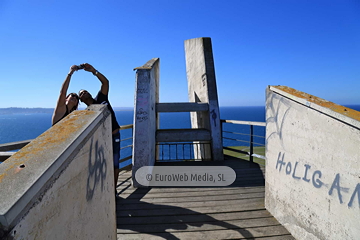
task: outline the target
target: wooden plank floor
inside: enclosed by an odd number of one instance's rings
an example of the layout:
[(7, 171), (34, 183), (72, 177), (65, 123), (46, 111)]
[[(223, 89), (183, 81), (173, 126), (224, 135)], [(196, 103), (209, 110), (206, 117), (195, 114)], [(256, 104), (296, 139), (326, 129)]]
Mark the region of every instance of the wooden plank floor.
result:
[[(238, 160), (226, 160), (222, 162), (196, 162), (192, 165), (226, 165), (234, 169), (237, 175), (236, 181), (228, 187), (210, 187), (146, 188), (140, 188), (136, 189), (131, 186), (131, 171), (121, 171), (117, 189), (120, 197), (117, 201), (117, 233), (118, 239), (234, 239), (294, 239), (289, 233), (264, 207), (264, 168), (246, 161)], [(164, 163), (156, 165), (190, 165), (189, 163)]]

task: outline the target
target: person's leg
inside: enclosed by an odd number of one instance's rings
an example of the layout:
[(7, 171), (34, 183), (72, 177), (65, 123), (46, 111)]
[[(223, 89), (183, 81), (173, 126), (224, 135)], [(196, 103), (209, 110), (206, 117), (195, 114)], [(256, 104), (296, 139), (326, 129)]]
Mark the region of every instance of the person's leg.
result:
[(113, 135), (113, 153), (114, 171), (114, 182), (115, 190), (116, 192), (117, 183), (120, 170), (119, 169), (120, 150), (120, 134), (118, 131), (118, 133)]

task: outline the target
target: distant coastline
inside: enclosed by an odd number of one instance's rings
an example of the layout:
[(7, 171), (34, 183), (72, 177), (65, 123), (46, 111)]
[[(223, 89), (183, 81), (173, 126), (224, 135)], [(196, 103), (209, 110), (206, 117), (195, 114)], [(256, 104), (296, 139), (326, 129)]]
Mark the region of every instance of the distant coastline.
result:
[(12, 107), (8, 108), (0, 108), (0, 115), (15, 114), (23, 114), (40, 113), (53, 113), (54, 109), (55, 108), (23, 108)]
[[(50, 113), (52, 114), (54, 110), (54, 108), (28, 108), (14, 107), (10, 107), (8, 108), (0, 108), (0, 115), (22, 114), (35, 114), (40, 113), (38, 114)], [(113, 109), (115, 112), (120, 111), (132, 111), (135, 109), (132, 107), (113, 107)], [(222, 107), (219, 108), (228, 108), (245, 107), (243, 106), (226, 106)], [(82, 106), (77, 110), (83, 110), (86, 108)], [(257, 107), (266, 107), (264, 106), (254, 106)], [(248, 106), (251, 107), (255, 107), (253, 106)]]
[[(31, 114), (42, 113), (42, 114), (46, 113), (50, 113), (52, 114), (54, 110), (54, 108), (26, 108), (14, 107), (11, 107), (7, 108), (0, 108), (0, 115), (22, 114)], [(133, 107), (113, 107), (113, 110), (117, 112), (118, 111), (134, 111)], [(358, 111), (360, 111), (360, 105), (356, 105), (352, 104), (353, 105), (342, 105), (344, 106), (352, 109)], [(230, 108), (243, 107), (247, 107), (245, 106), (220, 106), (220, 108)], [(256, 107), (266, 107), (264, 106), (248, 106), (249, 108)], [(79, 110), (83, 110), (86, 108), (84, 107), (80, 107)]]
[[(55, 108), (25, 108), (12, 107), (8, 108), (0, 108), (0, 115), (19, 114), (26, 114), (45, 113), (53, 113), (54, 109)], [(113, 110), (116, 111), (131, 111), (134, 109), (131, 107), (113, 107)], [(78, 110), (83, 110), (86, 108), (81, 108)]]

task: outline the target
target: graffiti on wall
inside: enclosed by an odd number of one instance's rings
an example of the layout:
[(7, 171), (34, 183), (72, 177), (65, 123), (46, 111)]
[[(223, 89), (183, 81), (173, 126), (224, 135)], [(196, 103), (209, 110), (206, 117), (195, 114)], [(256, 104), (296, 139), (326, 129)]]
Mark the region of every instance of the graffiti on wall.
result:
[[(333, 198), (340, 204), (346, 204), (349, 208), (358, 207), (360, 208), (360, 183), (353, 181), (353, 184), (349, 185), (348, 181), (348, 177), (341, 173), (335, 173), (334, 176), (330, 176), (330, 180), (324, 180), (329, 179), (328, 172), (320, 169), (316, 169), (313, 165), (303, 163), (300, 157), (295, 160), (286, 158), (286, 153), (290, 151), (293, 146), (291, 142), (287, 142), (284, 138), (286, 135), (284, 128), (286, 121), (288, 126), (295, 125), (290, 122), (289, 115), (301, 105), (290, 104), (290, 100), (276, 94), (269, 94), (267, 97), (267, 128), (273, 130), (267, 134), (266, 142), (266, 146), (270, 140), (275, 141), (279, 148), (276, 162), (274, 167), (280, 174), (284, 174), (294, 180), (308, 184), (316, 189), (326, 189), (327, 195)], [(301, 121), (301, 118), (296, 120)]]
[(140, 108), (136, 113), (136, 119), (140, 122), (142, 122), (148, 120), (148, 112), (146, 111), (142, 108)]
[(205, 87), (206, 86), (207, 78), (206, 73), (204, 73), (201, 78), (202, 78), (202, 86)]
[[(343, 182), (341, 182), (341, 174), (339, 173), (336, 174), (332, 182), (327, 183), (323, 182), (322, 178), (323, 174), (321, 170), (313, 169), (311, 165), (307, 164), (302, 164), (298, 161), (293, 162), (291, 161), (286, 161), (285, 157), (285, 153), (279, 152), (278, 157), (276, 163), (276, 168), (280, 173), (284, 173), (290, 177), (298, 181), (303, 181), (310, 184), (314, 187), (318, 189), (323, 188), (328, 188), (328, 196), (337, 196), (340, 204), (347, 203), (348, 207), (355, 207), (356, 200), (360, 209), (360, 182), (353, 188), (349, 188), (343, 187)], [(345, 203), (345, 194), (347, 198), (350, 196), (349, 200)]]
[(211, 112), (211, 118), (213, 119), (214, 125), (216, 128), (217, 115), (215, 111), (215, 110), (214, 108)]
[(104, 148), (101, 144), (99, 147), (99, 144), (98, 139), (95, 143), (94, 150), (93, 152), (93, 138), (91, 138), (88, 163), (88, 172), (87, 187), (86, 198), (89, 202), (92, 199), (96, 189), (98, 185), (103, 192), (105, 189), (105, 182), (107, 174), (107, 160), (105, 157)]
[(137, 92), (138, 94), (142, 94), (149, 93), (149, 89), (145, 87), (141, 88), (137, 88)]
[[(288, 114), (290, 110), (290, 106), (287, 101), (283, 98), (278, 99), (280, 98), (276, 95), (272, 93), (270, 100), (268, 100), (269, 104), (267, 104), (268, 109), (267, 110), (267, 117), (266, 121), (268, 125), (273, 124), (275, 125), (275, 131), (274, 131), (268, 135), (266, 141), (266, 146), (268, 141), (268, 140), (272, 138), (273, 137), (278, 137), (280, 141), (281, 145), (283, 149), (286, 149), (285, 146), (283, 139), (283, 129), (284, 123)], [(274, 101), (277, 100), (279, 101)]]

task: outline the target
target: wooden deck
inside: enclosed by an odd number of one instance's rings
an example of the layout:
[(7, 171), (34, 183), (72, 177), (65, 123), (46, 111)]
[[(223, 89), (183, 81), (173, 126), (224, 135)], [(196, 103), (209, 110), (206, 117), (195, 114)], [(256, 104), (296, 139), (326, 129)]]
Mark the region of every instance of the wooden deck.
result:
[[(117, 189), (120, 197), (117, 201), (117, 229), (118, 239), (238, 239), (294, 239), (289, 233), (264, 207), (264, 168), (246, 161), (238, 160), (226, 160), (222, 162), (196, 162), (191, 165), (225, 165), (234, 169), (237, 175), (237, 180), (229, 187), (209, 187), (189, 188), (185, 187), (171, 188), (132, 188), (130, 183), (131, 177), (131, 171), (121, 171)], [(163, 163), (157, 165), (190, 165), (189, 163), (181, 163), (175, 164)]]

